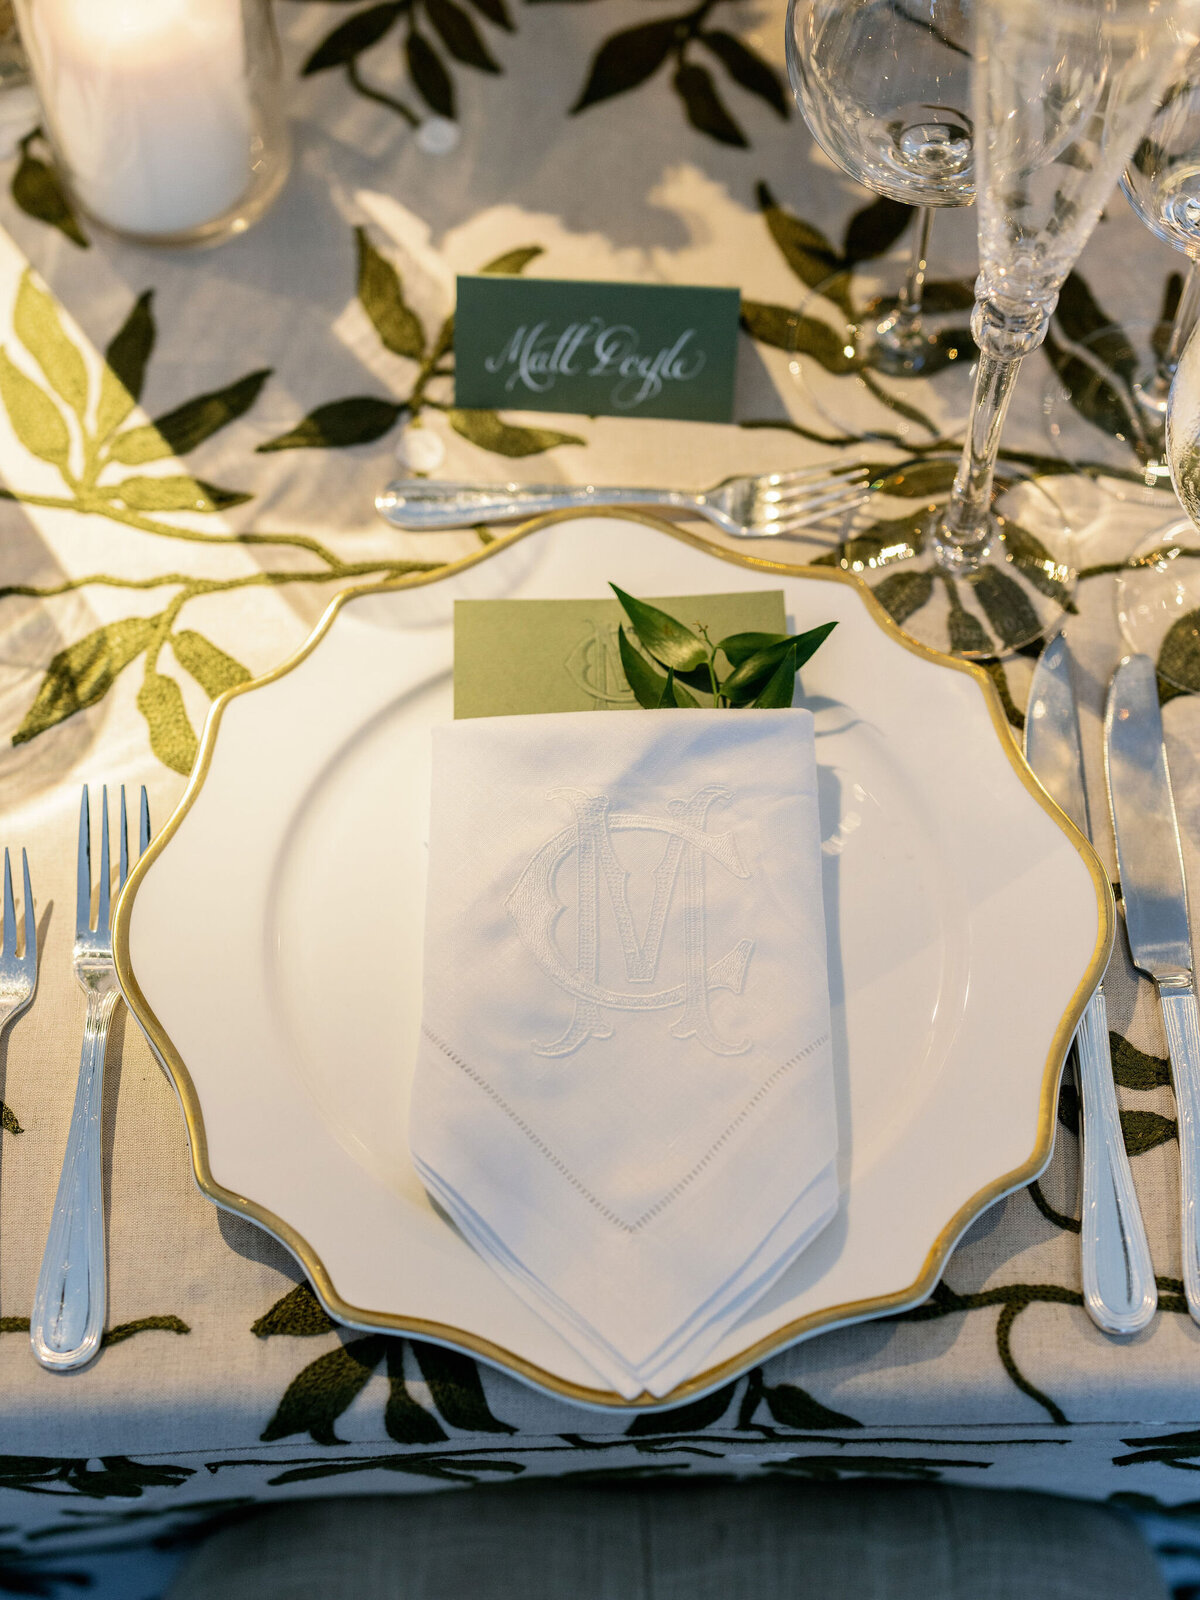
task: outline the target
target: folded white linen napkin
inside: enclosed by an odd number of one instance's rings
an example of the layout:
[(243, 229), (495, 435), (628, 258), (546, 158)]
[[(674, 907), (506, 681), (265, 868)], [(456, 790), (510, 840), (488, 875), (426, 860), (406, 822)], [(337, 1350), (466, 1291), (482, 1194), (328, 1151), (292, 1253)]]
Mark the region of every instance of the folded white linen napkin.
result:
[(813, 721), (806, 710), (687, 710), (503, 716), (458, 722), (435, 729), (422, 1036), (412, 1095), (411, 1152), (425, 1187), (495, 1270), (623, 1396), (663, 1395), (696, 1372), (726, 1331), (830, 1220), (838, 1207), (835, 1126)]

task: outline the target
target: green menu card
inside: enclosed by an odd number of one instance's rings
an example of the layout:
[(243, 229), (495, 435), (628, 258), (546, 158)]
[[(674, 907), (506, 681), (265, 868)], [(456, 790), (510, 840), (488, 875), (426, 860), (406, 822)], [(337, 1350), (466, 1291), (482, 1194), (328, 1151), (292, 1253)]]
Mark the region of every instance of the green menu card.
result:
[[(617, 599), (581, 600), (461, 600), (455, 602), (454, 713), (456, 718), (589, 710), (634, 709), (637, 704), (622, 671), (618, 650), (618, 627), (628, 621)], [(786, 610), (782, 590), (676, 597), (641, 596), (692, 627), (703, 625), (714, 642), (740, 631), (786, 633)], [(709, 697), (696, 694), (702, 705), (711, 703)]]

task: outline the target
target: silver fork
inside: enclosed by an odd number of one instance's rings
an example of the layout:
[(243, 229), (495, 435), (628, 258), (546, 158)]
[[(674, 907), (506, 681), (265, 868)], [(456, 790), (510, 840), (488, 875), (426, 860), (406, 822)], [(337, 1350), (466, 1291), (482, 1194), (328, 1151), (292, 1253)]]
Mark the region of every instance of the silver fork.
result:
[(17, 955), (17, 922), (9, 851), (6, 846), (4, 854), (3, 915), (3, 941), (0, 947), (0, 1034), (32, 1002), (37, 980), (37, 947), (35, 913), (26, 853), (22, 850), (24, 913), (24, 937), (22, 955)]
[[(102, 790), (101, 852), (96, 927), (91, 926), (92, 889), (89, 797), (86, 785), (81, 798), (77, 866), (77, 919), (73, 961), (75, 974), (88, 999), (78, 1082), (65, 1156), (35, 1295), (31, 1324), (31, 1346), (39, 1363), (60, 1372), (83, 1366), (93, 1358), (101, 1343), (106, 1307), (105, 1245), (102, 1179), (102, 1110), (104, 1061), (110, 1020), (120, 997), (113, 960), (111, 930), (111, 873), (107, 789)], [(121, 787), (118, 886), (124, 886), (129, 868), (125, 790)], [(142, 787), (139, 822), (139, 856), (149, 844), (150, 830), (147, 795)]]
[(418, 479), (398, 479), (376, 497), (376, 508), (385, 520), (408, 531), (435, 531), (528, 517), (558, 510), (619, 506), (653, 506), (698, 513), (729, 535), (747, 538), (779, 537), (795, 533), (835, 514), (847, 512), (865, 500), (871, 474), (863, 465), (825, 465), (766, 475), (729, 478), (708, 491), (692, 492), (649, 488), (512, 484), (485, 486)]

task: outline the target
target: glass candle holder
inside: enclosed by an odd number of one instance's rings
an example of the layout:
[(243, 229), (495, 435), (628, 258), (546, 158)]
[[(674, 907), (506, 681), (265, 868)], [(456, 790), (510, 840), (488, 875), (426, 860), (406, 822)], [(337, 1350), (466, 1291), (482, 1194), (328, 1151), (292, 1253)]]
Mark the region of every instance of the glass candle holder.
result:
[(83, 215), (103, 229), (138, 243), (174, 246), (217, 243), (245, 230), (265, 210), (282, 187), (290, 165), (290, 144), (283, 106), (280, 51), (268, 0), (15, 0), (19, 23), (43, 109), (46, 131), (67, 184)]

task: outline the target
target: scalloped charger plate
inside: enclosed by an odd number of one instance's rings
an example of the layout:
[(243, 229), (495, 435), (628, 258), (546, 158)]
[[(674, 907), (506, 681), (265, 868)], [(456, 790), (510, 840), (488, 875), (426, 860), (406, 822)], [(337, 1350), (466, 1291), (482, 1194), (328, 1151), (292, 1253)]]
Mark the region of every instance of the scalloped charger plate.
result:
[(608, 579), (647, 597), (781, 586), (796, 629), (837, 618), (839, 626), (803, 674), (804, 697), (816, 718), (843, 1198), (838, 1218), (727, 1335), (707, 1367), (657, 1405), (679, 1404), (814, 1331), (913, 1306), (929, 1294), (957, 1237), (984, 1208), (1041, 1172), (1051, 1153), (1058, 1074), (1076, 1022), (1106, 963), (1114, 923), (1108, 883), (1092, 851), (1037, 786), (1015, 749), (993, 686), (981, 670), (908, 644), (862, 587), (840, 573), (741, 557), (639, 516), (543, 518), (439, 574), (341, 598), (294, 661), (215, 704), (185, 799), (133, 873), (116, 914), (117, 965), (126, 996), (176, 1085), (186, 1117), (198, 1183), (214, 1201), (261, 1224), (294, 1252), (331, 1315), (352, 1326), (404, 1331), (467, 1350), (539, 1386), (589, 1405), (626, 1405), (499, 1278), (430, 1204), (407, 1155), (407, 1103), (419, 1032), (431, 726), (452, 716), (452, 600), (467, 596), (589, 597), (608, 593)]

